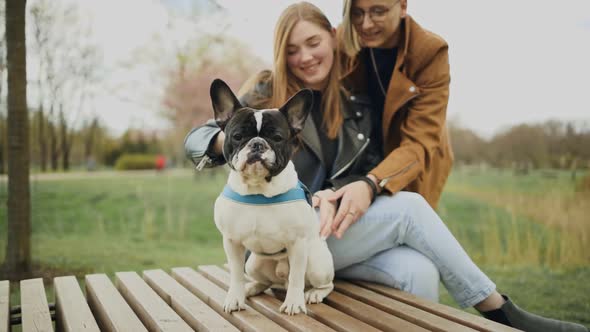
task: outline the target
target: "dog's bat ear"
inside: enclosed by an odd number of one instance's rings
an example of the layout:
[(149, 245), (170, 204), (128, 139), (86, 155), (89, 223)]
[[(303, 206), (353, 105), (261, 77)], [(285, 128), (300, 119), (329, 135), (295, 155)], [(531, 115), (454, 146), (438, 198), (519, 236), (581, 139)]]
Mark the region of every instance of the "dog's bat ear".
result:
[(214, 111), (215, 119), (220, 128), (224, 130), (226, 124), (231, 118), (236, 110), (242, 107), (242, 106), (237, 98), (226, 83), (220, 79), (215, 79), (212, 83), (210, 89), (210, 94)]
[(302, 89), (293, 96), (278, 110), (286, 116), (290, 127), (294, 135), (298, 134), (303, 128), (307, 117), (310, 113), (314, 102), (314, 95), (311, 89)]

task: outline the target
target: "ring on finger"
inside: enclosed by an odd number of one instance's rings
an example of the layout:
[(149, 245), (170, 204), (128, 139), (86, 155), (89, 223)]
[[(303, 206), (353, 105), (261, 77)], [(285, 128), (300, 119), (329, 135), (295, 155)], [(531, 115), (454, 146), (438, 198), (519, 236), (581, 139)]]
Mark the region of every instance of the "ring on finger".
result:
[(356, 217), (356, 212), (349, 211), (348, 213), (347, 211), (347, 215), (352, 215), (350, 216)]

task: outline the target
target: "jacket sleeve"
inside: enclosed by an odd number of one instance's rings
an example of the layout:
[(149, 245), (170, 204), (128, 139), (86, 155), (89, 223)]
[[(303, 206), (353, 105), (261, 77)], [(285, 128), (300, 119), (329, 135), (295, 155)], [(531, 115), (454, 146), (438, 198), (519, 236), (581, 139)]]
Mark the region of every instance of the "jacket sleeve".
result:
[(335, 179), (327, 180), (327, 184), (328, 182), (331, 186), (331, 189), (335, 191), (349, 184), (360, 180), (361, 177), (365, 177), (365, 175), (348, 175), (343, 177)]
[(216, 124), (215, 120), (211, 119), (201, 126), (192, 129), (187, 135), (184, 142), (185, 153), (188, 159), (192, 161), (199, 169), (204, 167), (207, 168), (222, 165), (226, 162), (222, 155), (217, 155), (212, 152), (212, 146), (217, 136), (221, 130)]
[(381, 180), (379, 185), (393, 193), (400, 191), (417, 178), (429, 165), (428, 155), (433, 155), (440, 146), (441, 138), (445, 129), (447, 104), (449, 95), (450, 75), (448, 56), (448, 48), (446, 44), (436, 51), (431, 61), (422, 68), (415, 77), (415, 83), (419, 88), (419, 94), (407, 106), (408, 114), (401, 126), (401, 141), (400, 146), (389, 153), (379, 165), (369, 172)]
[(360, 164), (360, 168), (352, 174), (349, 174), (335, 179), (331, 179), (326, 181), (331, 187), (332, 189), (337, 190), (353, 182), (360, 181), (361, 178), (365, 177), (369, 174), (371, 170), (379, 164), (380, 160), (379, 156), (379, 152), (377, 151), (380, 147), (374, 144), (369, 144), (366, 151), (364, 152), (363, 157), (359, 164)]

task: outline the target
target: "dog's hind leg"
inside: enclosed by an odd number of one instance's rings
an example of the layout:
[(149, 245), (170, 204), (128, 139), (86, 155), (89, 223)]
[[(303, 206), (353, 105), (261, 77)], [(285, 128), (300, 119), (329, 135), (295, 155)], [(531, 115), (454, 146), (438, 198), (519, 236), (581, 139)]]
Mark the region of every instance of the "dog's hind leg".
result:
[(255, 254), (251, 254), (248, 259), (245, 266), (246, 272), (250, 280), (246, 285), (246, 297), (254, 296), (263, 292), (272, 285), (273, 281), (270, 277), (274, 274), (276, 262), (272, 260), (265, 260), (258, 258)]
[(333, 283), (331, 280), (329, 283), (317, 286), (313, 285), (312, 284), (313, 288), (308, 289), (304, 294), (306, 303), (311, 303), (309, 304), (317, 303), (321, 303), (325, 297), (327, 297), (332, 291), (334, 287)]
[(310, 253), (308, 257), (308, 262), (306, 274), (306, 281), (312, 288), (308, 289), (304, 294), (306, 303), (320, 303), (334, 288), (333, 282), (334, 276), (333, 262), (331, 254), (325, 242), (318, 240), (310, 246)]
[(276, 265), (275, 272), (276, 277), (280, 280), (285, 280), (283, 281), (288, 282), (289, 268), (288, 258), (287, 260), (285, 257), (285, 259), (278, 260)]

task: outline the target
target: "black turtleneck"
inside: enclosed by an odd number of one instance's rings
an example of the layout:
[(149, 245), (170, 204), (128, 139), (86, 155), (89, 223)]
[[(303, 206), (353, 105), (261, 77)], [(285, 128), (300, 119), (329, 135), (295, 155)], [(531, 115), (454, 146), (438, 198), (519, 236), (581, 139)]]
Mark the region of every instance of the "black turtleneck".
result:
[[(367, 70), (368, 92), (374, 106), (371, 118), (372, 126), (371, 140), (376, 143), (382, 146), (382, 120), (385, 100), (385, 96), (379, 84), (378, 79), (379, 77), (386, 94), (395, 65), (397, 54), (397, 48), (371, 48), (373, 49), (364, 48), (364, 59)], [(375, 61), (374, 63), (370, 51), (372, 51), (374, 56)]]

